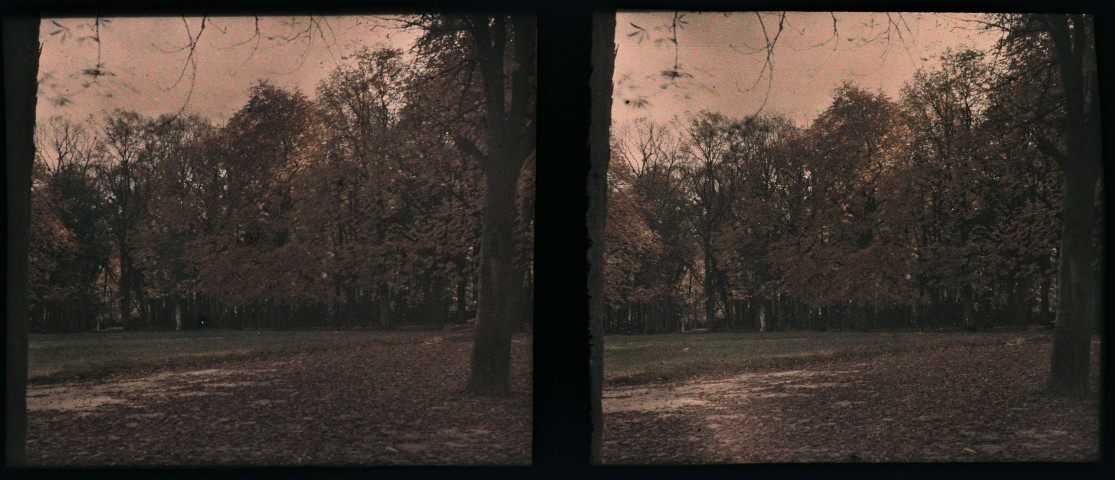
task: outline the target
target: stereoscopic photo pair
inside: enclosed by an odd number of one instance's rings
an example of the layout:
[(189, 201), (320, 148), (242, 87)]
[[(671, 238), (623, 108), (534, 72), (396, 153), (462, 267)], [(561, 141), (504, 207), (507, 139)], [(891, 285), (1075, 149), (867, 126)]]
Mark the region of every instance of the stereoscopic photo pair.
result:
[(29, 15), (17, 10), (3, 22), (8, 171), (7, 466), (34, 468), (455, 465), (526, 466), (566, 469), (602, 465), (875, 462), (1099, 462), (1104, 218), (1096, 18), (1089, 14), (621, 11), (579, 15), (444, 13), (353, 15)]

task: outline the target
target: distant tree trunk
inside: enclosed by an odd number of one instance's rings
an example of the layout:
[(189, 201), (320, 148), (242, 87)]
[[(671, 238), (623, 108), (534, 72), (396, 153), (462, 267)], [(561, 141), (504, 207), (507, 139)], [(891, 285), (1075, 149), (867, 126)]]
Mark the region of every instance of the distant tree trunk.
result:
[(978, 325), (975, 315), (974, 307), (973, 288), (970, 283), (966, 283), (963, 288), (962, 293), (961, 304), (963, 323), (964, 328), (970, 331), (974, 331), (978, 329)]
[(1013, 322), (1019, 324), (1026, 324), (1031, 323), (1032, 311), (1032, 300), (1031, 293), (1032, 281), (1028, 278), (1019, 278), (1015, 284), (1015, 296), (1013, 308)]
[(463, 324), (467, 321), (466, 307), (467, 303), (466, 298), (466, 281), (462, 278), (457, 281), (456, 288), (456, 323)]
[(6, 324), (7, 328), (6, 361), (6, 466), (21, 467), (25, 465), (27, 419), (26, 402), (29, 302), (28, 280), (31, 172), (35, 152), (34, 133), (39, 52), (39, 17), (6, 16), (2, 23), (5, 97), (7, 101), (5, 114), (6, 134), (6, 175), (8, 224)]
[(118, 281), (118, 292), (120, 296), (120, 308), (122, 329), (126, 332), (129, 328), (129, 322), (131, 311), (131, 296), (130, 279), (131, 271), (130, 262), (126, 240), (121, 240), (118, 246), (120, 255), (120, 275)]
[(1041, 324), (1045, 324), (1049, 322), (1052, 317), (1050, 310), (1050, 294), (1051, 280), (1049, 275), (1043, 275), (1041, 281), (1041, 289), (1040, 296), (1039, 313), (1037, 321)]
[(785, 329), (786, 323), (786, 317), (784, 309), (784, 303), (782, 295), (776, 295), (774, 302), (774, 307), (772, 308), (774, 316), (773, 317), (775, 321), (776, 330), (781, 331)]
[(391, 294), (389, 286), (385, 283), (381, 283), (379, 287), (379, 317), (380, 327), (383, 329), (388, 329), (392, 327), (391, 310)]
[(80, 322), (80, 327), (81, 331), (86, 332), (91, 329), (89, 302), (84, 294), (80, 294), (77, 301), (79, 302)]
[(444, 323), (446, 319), (445, 310), (445, 304), (442, 298), (442, 294), (445, 288), (446, 279), (441, 276), (435, 275), (429, 280), (425, 301), (425, 321), (429, 322), (434, 328), (440, 330), (444, 328)]
[(367, 291), (361, 291), (360, 302), (360, 317), (359, 326), (363, 328), (368, 328), (374, 326), (376, 313), (375, 312), (375, 305), (373, 296)]
[(41, 331), (46, 328), (43, 319), (43, 305), (37, 302), (30, 305), (28, 316), (28, 332), (34, 332)]
[(716, 301), (716, 295), (714, 289), (714, 276), (712, 271), (713, 267), (714, 259), (711, 246), (706, 246), (704, 255), (705, 261), (705, 272), (703, 281), (704, 307), (704, 311), (706, 326), (710, 331), (715, 327)]

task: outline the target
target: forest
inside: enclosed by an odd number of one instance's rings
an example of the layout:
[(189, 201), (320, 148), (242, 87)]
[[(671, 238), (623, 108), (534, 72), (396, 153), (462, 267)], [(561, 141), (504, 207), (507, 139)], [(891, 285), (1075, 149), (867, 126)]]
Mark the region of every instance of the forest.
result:
[[(150, 118), (128, 110), (115, 110), (79, 122), (60, 118), (40, 119), (36, 125), (30, 245), (30, 331), (43, 333), (118, 330), (346, 328), (439, 328), (448, 323), (464, 324), (475, 319), (480, 288), (480, 250), (486, 186), (482, 163), (473, 158), (484, 144), (492, 155), (499, 144), (485, 137), (493, 103), (485, 97), (486, 86), (471, 38), (433, 16), (416, 20), (427, 32), (412, 50), (367, 47), (348, 58), (309, 95), (260, 80), (249, 89), (249, 100), (224, 123), (183, 112)], [(522, 169), (506, 167), (518, 189), (494, 201), (510, 200), (513, 257), (515, 329), (529, 324), (532, 292), (534, 154), (527, 151)], [(533, 87), (514, 79), (507, 90)]]
[[(670, 122), (636, 121), (612, 128), (604, 276), (607, 332), (633, 334), (679, 332), (697, 328), (712, 331), (986, 329), (1001, 326), (1052, 326), (1060, 291), (1058, 283), (1065, 181), (1056, 144), (1063, 142), (1066, 106), (1058, 101), (1062, 86), (1054, 56), (1020, 26), (1000, 42), (997, 51), (949, 50), (935, 67), (922, 69), (906, 81), (897, 99), (847, 82), (832, 92), (830, 105), (807, 125), (797, 125), (779, 115), (761, 112), (740, 119), (706, 111)], [(1093, 258), (1102, 259), (1102, 178), (1090, 195)], [(1087, 284), (1099, 297), (1101, 260), (1092, 263)], [(1094, 68), (1094, 57), (1083, 59), (1084, 71)], [(1092, 302), (1097, 321), (1101, 302)]]

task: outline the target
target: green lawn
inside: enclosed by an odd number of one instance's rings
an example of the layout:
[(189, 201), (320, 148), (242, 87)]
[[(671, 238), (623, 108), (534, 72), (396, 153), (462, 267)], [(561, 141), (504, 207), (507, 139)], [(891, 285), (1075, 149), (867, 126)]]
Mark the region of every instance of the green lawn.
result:
[(899, 351), (969, 344), (999, 343), (1032, 337), (1035, 333), (1019, 332), (970, 333), (966, 332), (868, 332), (776, 332), (770, 333), (697, 333), (635, 336), (613, 335), (605, 338), (605, 380), (609, 383), (638, 383), (650, 381), (672, 381), (694, 376), (727, 374), (750, 368), (770, 368), (787, 367), (826, 359), (865, 356), (888, 351)]
[(33, 381), (54, 381), (75, 378), (96, 378), (127, 370), (144, 370), (175, 366), (199, 364), (216, 360), (278, 354), (296, 351), (343, 347), (357, 342), (394, 344), (418, 341), (444, 332), (392, 331), (221, 331), (160, 332), (126, 332), (63, 334), (29, 334), (29, 379)]

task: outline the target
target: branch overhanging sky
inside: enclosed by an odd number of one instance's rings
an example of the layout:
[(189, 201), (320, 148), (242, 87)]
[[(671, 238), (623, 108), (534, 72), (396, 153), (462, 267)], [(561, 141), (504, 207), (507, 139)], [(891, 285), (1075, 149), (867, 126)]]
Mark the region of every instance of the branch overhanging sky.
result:
[[(754, 12), (714, 13), (683, 12), (686, 24), (678, 26), (676, 56), (681, 72), (692, 77), (679, 77), (670, 82), (661, 73), (674, 67), (673, 11), (669, 12), (622, 12), (617, 15), (616, 43), (617, 51), (614, 78), (613, 125), (618, 127), (643, 119), (663, 123), (705, 110), (741, 117), (761, 112), (784, 115), (800, 126), (806, 126), (831, 103), (833, 90), (846, 80), (872, 91), (880, 90), (896, 100), (902, 85), (920, 68), (930, 69), (939, 64), (939, 56), (948, 49), (970, 48), (990, 52), (998, 37), (970, 21), (976, 14), (912, 13), (891, 16), (899, 25), (893, 26), (889, 41), (883, 34), (889, 22), (885, 13), (813, 12), (789, 12), (772, 56), (773, 76), (763, 70), (766, 53), (760, 50), (766, 43), (758, 17)], [(772, 39), (778, 28), (778, 13), (762, 13), (763, 24)], [(836, 19), (837, 38), (833, 34), (833, 15)]]
[[(765, 44), (761, 28), (754, 12), (718, 13), (686, 13), (678, 30), (677, 62), (687, 76), (667, 85), (660, 72), (674, 67), (674, 46), (668, 39), (674, 12), (624, 12), (617, 15), (617, 48), (613, 120), (619, 126), (643, 117), (663, 122), (705, 109), (742, 117), (760, 110), (785, 115), (804, 126), (829, 105), (833, 88), (846, 81), (896, 97), (900, 88), (920, 68), (932, 68), (946, 48), (970, 47), (989, 51), (997, 37), (964, 20), (972, 14), (902, 14), (898, 34), (863, 45), (859, 40), (874, 37), (884, 30), (888, 20), (885, 14), (836, 12), (838, 37), (834, 39), (831, 13), (789, 12), (772, 59), (775, 70), (762, 76), (764, 53), (743, 53)], [(254, 17), (215, 17), (210, 19), (196, 53), (196, 80), (191, 88), (192, 67), (186, 64), (189, 51), (181, 48), (200, 29), (201, 17), (151, 17), (143, 18), (111, 18), (101, 28), (100, 60), (107, 75), (99, 76), (96, 83), (85, 86), (92, 78), (81, 71), (98, 67), (98, 43), (87, 38), (93, 34), (91, 18), (44, 19), (41, 26), (40, 91), (37, 118), (61, 116), (77, 120), (121, 107), (152, 116), (184, 109), (221, 123), (245, 103), (249, 86), (262, 78), (312, 96), (318, 83), (358, 48), (384, 46), (408, 49), (417, 33), (390, 27), (391, 23), (375, 17), (325, 17), (323, 34), (284, 43), (261, 38), (256, 50)], [(263, 37), (291, 32), (282, 22), (304, 22), (306, 17), (259, 17)], [(770, 35), (777, 29), (777, 15), (763, 14)], [(649, 31), (641, 36), (632, 23)]]
[[(40, 122), (57, 115), (77, 122), (118, 108), (133, 110), (148, 116), (177, 113), (185, 107), (185, 113), (197, 113), (215, 123), (222, 123), (247, 102), (249, 86), (264, 78), (280, 87), (301, 92), (313, 98), (317, 85), (350, 55), (364, 46), (409, 49), (419, 33), (394, 27), (395, 23), (378, 17), (318, 17), (321, 28), (310, 31), (311, 35), (284, 41), (277, 37), (296, 35), (307, 23), (310, 17), (259, 17), (260, 36), (256, 42), (256, 18), (248, 17), (209, 17), (195, 53), (196, 79), (191, 87), (192, 66), (188, 62), (190, 37), (197, 37), (202, 24), (202, 17), (165, 17), (109, 18), (100, 27), (100, 47), (94, 38), (95, 23), (93, 18), (43, 19), (40, 29), (41, 45), (37, 118)], [(105, 75), (88, 75), (89, 70), (104, 71)]]

